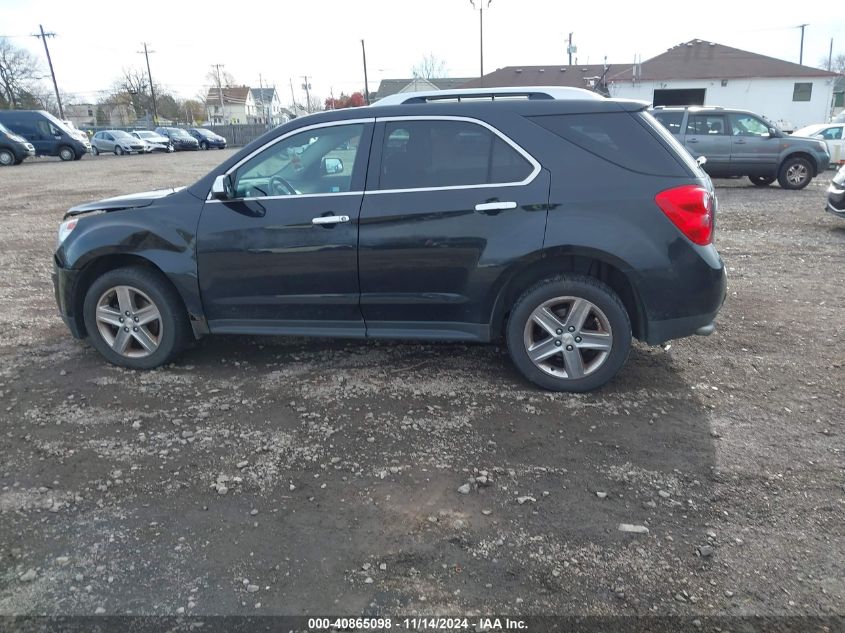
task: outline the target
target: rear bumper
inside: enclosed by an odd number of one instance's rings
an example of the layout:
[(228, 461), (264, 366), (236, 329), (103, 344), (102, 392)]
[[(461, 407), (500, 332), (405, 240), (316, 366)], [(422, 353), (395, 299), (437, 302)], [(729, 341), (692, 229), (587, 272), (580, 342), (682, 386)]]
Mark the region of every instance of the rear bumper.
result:
[(55, 261), (52, 276), (55, 296), (60, 316), (63, 320), (73, 336), (76, 338), (84, 338), (85, 334), (79, 315), (74, 314), (73, 291), (79, 272), (75, 270), (62, 268)]
[(651, 283), (649, 292), (644, 296), (648, 316), (645, 340), (648, 344), (659, 345), (671, 340), (696, 335), (708, 335), (715, 329), (714, 321), (725, 300), (727, 288), (727, 280), (724, 265), (713, 247), (696, 247), (696, 257), (676, 260), (676, 271), (673, 284), (667, 284), (665, 279), (657, 279)]

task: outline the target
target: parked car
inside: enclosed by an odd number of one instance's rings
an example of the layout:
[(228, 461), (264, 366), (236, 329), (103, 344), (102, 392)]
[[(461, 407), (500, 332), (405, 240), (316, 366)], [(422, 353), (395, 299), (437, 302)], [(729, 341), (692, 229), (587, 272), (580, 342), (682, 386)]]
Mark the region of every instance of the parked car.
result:
[(840, 123), (836, 124), (816, 124), (804, 127), (793, 132), (792, 136), (799, 137), (811, 138), (824, 141), (828, 148), (831, 158), (831, 162), (837, 165), (845, 160), (845, 139), (843, 139), (843, 132), (845, 132), (845, 123)]
[(199, 142), (184, 130), (179, 128), (171, 127), (157, 127), (155, 132), (169, 139), (175, 150), (199, 150)]
[(130, 154), (134, 153), (138, 154), (149, 153), (152, 147), (143, 140), (135, 137), (125, 131), (119, 130), (106, 130), (95, 133), (91, 140), (92, 146), (92, 154), (97, 155), (104, 152), (119, 155)]
[[(726, 292), (725, 270), (713, 241), (716, 198), (712, 182), (686, 151), (636, 102), (601, 98), (591, 92), (570, 88), (521, 88), (408, 93), (367, 108), (329, 111), (294, 120), (263, 135), (189, 187), (150, 192), (80, 205), (68, 210), (60, 227), (53, 275), (60, 312), (74, 337), (86, 337), (109, 362), (132, 368), (152, 368), (171, 361), (192, 339), (209, 334), (264, 334), (488, 342), (504, 337), (515, 367), (530, 381), (548, 390), (585, 391), (604, 385), (624, 366), (633, 336), (654, 345), (685, 336), (711, 333)], [(459, 103), (439, 100), (454, 95), (471, 98)], [(472, 98), (493, 93), (510, 99)]]
[(198, 141), (200, 149), (206, 150), (212, 148), (225, 149), (227, 142), (225, 138), (209, 130), (202, 128), (190, 128), (186, 131)]
[(841, 218), (845, 219), (845, 165), (842, 165), (833, 179), (828, 189), (828, 200), (826, 208), (829, 212), (833, 213)]
[(70, 133), (73, 136), (82, 142), (90, 144), (90, 140), (87, 134), (76, 127), (74, 123), (70, 120), (63, 119), (62, 122)]
[(0, 166), (8, 166), (20, 164), (25, 158), (35, 156), (35, 150), (32, 144), (28, 142), (22, 137), (12, 132), (0, 122)]
[(694, 157), (705, 156), (707, 160), (704, 169), (713, 177), (730, 177), (747, 176), (752, 183), (758, 186), (767, 186), (777, 180), (783, 189), (804, 189), (817, 174), (825, 172), (829, 164), (830, 157), (825, 141), (788, 136), (762, 117), (751, 112), (717, 107), (658, 107), (654, 108), (653, 114), (687, 149)]
[(145, 130), (137, 130), (130, 133), (135, 137), (145, 142), (151, 146), (151, 151), (168, 152), (173, 152), (174, 148), (169, 138), (153, 131)]
[(77, 160), (91, 150), (90, 142), (80, 140), (58, 119), (46, 111), (6, 110), (0, 110), (0, 123), (32, 144), (37, 156), (58, 156), (64, 161)]

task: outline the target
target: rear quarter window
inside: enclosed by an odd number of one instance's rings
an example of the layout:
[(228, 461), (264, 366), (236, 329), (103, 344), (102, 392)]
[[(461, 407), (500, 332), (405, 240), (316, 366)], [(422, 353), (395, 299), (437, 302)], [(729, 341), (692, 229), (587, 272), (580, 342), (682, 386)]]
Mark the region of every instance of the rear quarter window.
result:
[(598, 113), (559, 115), (548, 115), (529, 117), (531, 121), (575, 145), (609, 162), (634, 172), (654, 175), (680, 177), (689, 175), (674, 154), (638, 119), (639, 113), (613, 112), (611, 113)]

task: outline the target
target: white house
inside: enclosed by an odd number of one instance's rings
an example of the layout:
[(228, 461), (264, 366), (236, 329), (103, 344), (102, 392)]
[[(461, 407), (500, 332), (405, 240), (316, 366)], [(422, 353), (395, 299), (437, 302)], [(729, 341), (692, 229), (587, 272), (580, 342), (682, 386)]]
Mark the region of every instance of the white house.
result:
[(611, 96), (642, 100), (657, 105), (703, 105), (745, 109), (762, 115), (789, 131), (811, 124), (829, 121), (833, 106), (834, 84), (838, 74), (701, 40), (693, 40), (678, 45), (658, 56), (609, 76), (607, 84)]
[(256, 108), (255, 115), (260, 123), (265, 123), (273, 125), (279, 125), (286, 122), (290, 118), (281, 104), (277, 90), (271, 86), (267, 88), (251, 88), (250, 91)]
[(206, 108), (209, 122), (213, 125), (217, 125), (234, 123), (238, 124), (254, 123), (258, 122), (257, 109), (251, 90), (246, 86), (231, 86), (220, 88), (215, 87), (209, 88), (206, 99)]

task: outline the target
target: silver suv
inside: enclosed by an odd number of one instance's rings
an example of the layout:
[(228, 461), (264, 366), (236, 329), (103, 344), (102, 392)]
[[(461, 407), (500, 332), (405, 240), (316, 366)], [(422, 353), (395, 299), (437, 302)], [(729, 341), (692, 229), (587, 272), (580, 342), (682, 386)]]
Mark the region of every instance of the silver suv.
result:
[(828, 168), (831, 159), (825, 141), (786, 135), (766, 119), (748, 111), (715, 107), (670, 107), (656, 106), (652, 113), (687, 149), (695, 157), (706, 156), (705, 170), (713, 177), (747, 176), (752, 183), (758, 186), (767, 186), (777, 180), (783, 189), (801, 189), (807, 186), (812, 178)]

